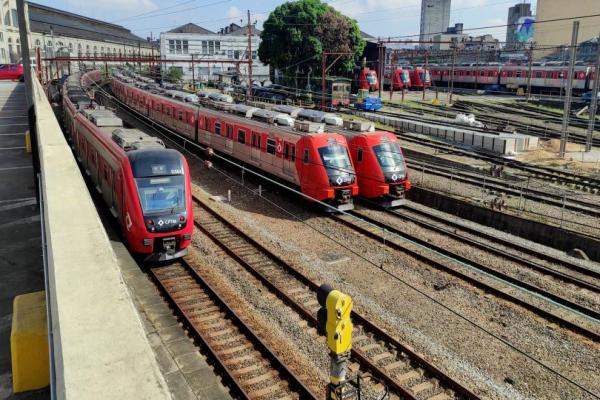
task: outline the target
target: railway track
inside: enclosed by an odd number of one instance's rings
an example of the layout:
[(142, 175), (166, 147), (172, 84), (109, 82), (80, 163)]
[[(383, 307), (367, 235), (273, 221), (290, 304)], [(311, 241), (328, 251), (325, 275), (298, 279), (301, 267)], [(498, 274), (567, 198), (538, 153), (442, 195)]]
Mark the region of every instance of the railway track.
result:
[[(397, 217), (425, 228), (459, 240), (465, 240), (476, 247), (487, 250), (491, 253), (522, 264), (528, 267), (553, 276), (557, 279), (596, 292), (600, 289), (600, 270), (590, 269), (570, 260), (556, 257), (546, 252), (540, 251), (533, 247), (495, 235), (490, 234), (483, 230), (479, 230), (451, 219), (429, 212), (424, 209), (412, 207), (409, 202), (400, 209), (386, 211)], [(524, 259), (523, 254), (532, 257)]]
[(557, 183), (565, 185), (571, 185), (576, 188), (583, 190), (600, 192), (600, 179), (592, 176), (581, 175), (570, 171), (562, 171), (551, 168), (538, 166), (533, 166), (520, 161), (507, 159), (503, 157), (485, 152), (472, 150), (466, 150), (454, 145), (415, 135), (410, 133), (397, 131), (396, 133), (400, 140), (430, 147), (448, 154), (455, 154), (473, 158), (515, 169), (527, 172), (530, 177), (544, 180), (553, 183)]
[[(369, 374), (376, 380), (386, 385), (390, 392), (405, 399), (424, 400), (476, 399), (480, 398), (457, 381), (450, 377), (407, 345), (392, 336), (354, 310), (351, 317), (354, 323), (352, 362), (361, 372)], [(253, 239), (196, 197), (196, 226), (226, 253), (249, 272), (269, 290), (314, 327), (317, 323), (316, 315), (319, 305), (316, 299), (316, 291), (319, 285), (305, 276), (291, 265)]]
[(540, 190), (522, 185), (517, 185), (513, 182), (478, 173), (464, 171), (458, 168), (453, 168), (407, 156), (407, 160), (414, 160), (407, 162), (408, 166), (414, 170), (420, 170), (424, 167), (426, 173), (446, 178), (480, 187), (483, 179), (485, 188), (517, 197), (521, 196), (527, 199), (559, 207), (582, 214), (588, 215), (596, 217), (600, 217), (600, 209), (597, 204), (592, 203), (572, 197), (568, 197), (552, 192)]
[[(401, 231), (387, 223), (355, 210), (350, 213), (363, 221), (346, 216), (335, 215), (331, 217), (363, 235), (382, 243), (436, 269), (446, 272), (479, 288), (520, 306), (550, 321), (554, 322), (575, 332), (596, 341), (600, 340), (600, 312), (547, 291), (533, 284), (526, 283), (512, 276), (463, 257), (430, 242)], [(425, 253), (416, 249), (427, 249)], [(402, 238), (394, 241), (394, 236)]]
[(152, 268), (150, 272), (163, 293), (198, 342), (209, 352), (211, 357), (220, 367), (239, 396), (245, 399), (318, 399), (257, 335), (200, 275), (183, 259), (171, 265)]

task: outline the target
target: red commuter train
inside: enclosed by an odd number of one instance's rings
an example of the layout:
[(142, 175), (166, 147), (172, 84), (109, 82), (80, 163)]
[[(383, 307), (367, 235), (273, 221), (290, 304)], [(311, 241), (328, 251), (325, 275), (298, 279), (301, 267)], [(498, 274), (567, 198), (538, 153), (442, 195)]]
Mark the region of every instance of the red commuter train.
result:
[(118, 74), (112, 81), (112, 91), (115, 96), (130, 107), (154, 121), (200, 144), (241, 161), (299, 187), (302, 193), (314, 199), (327, 203), (340, 210), (353, 209), (353, 197), (358, 194), (357, 180), (344, 135), (324, 131), (322, 124), (308, 121), (298, 122), (291, 129), (292, 119), (287, 115), (273, 111), (242, 109), (230, 103), (214, 103), (230, 112), (183, 102), (144, 90), (121, 80)]
[(67, 135), (76, 156), (112, 214), (118, 222), (128, 249), (146, 261), (161, 261), (184, 256), (191, 241), (193, 230), (193, 212), (189, 169), (186, 159), (176, 150), (166, 149), (160, 140), (135, 129), (124, 129), (121, 120), (110, 110), (97, 105), (87, 95), (86, 91), (90, 85), (100, 79), (101, 75), (97, 70), (82, 75), (78, 74), (72, 75), (66, 80), (62, 90), (64, 119)]
[(387, 72), (384, 76), (384, 87), (389, 89), (391, 84), (391, 88), (395, 91), (399, 91), (404, 88), (408, 89), (411, 85), (410, 76), (410, 70), (406, 68), (398, 67), (391, 71), (391, 73)]
[(361, 69), (356, 72), (355, 80), (357, 84), (358, 89), (365, 89), (370, 91), (368, 92), (373, 92), (379, 90), (379, 82), (378, 77), (376, 71), (369, 69), (365, 67)]
[(410, 70), (410, 83), (412, 88), (422, 89), (425, 84), (425, 87), (430, 87), (432, 83), (431, 80), (430, 71), (420, 67)]
[(392, 132), (380, 131), (370, 131), (369, 123), (351, 122), (346, 124), (349, 129), (344, 130), (342, 134), (347, 138), (350, 147), (350, 151), (359, 180), (359, 195), (368, 199), (376, 199), (377, 202), (386, 207), (395, 207), (403, 204), (406, 191), (412, 188), (406, 162), (396, 136)]

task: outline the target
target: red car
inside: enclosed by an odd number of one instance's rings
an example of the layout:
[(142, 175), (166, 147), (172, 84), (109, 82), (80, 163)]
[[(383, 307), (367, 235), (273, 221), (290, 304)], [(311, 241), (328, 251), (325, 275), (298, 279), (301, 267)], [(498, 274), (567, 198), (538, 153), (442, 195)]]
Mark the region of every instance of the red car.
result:
[(17, 80), (21, 81), (23, 78), (23, 74), (24, 72), (22, 64), (0, 64), (0, 80)]

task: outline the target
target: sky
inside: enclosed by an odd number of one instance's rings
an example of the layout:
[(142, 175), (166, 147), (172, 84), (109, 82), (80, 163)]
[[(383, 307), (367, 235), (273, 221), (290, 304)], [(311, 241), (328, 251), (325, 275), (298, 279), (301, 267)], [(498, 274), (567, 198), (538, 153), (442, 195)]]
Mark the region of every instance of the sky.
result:
[[(135, 34), (144, 38), (152, 36), (157, 37), (159, 33), (189, 22), (195, 23), (205, 28), (215, 31), (233, 22), (240, 24), (240, 19), (246, 20), (246, 12), (250, 10), (253, 22), (257, 21), (259, 29), (271, 10), (286, 1), (282, 0), (101, 0), (93, 2), (89, 0), (34, 0), (34, 2), (125, 26)], [(324, 0), (329, 4), (348, 16), (357, 20), (362, 31), (377, 37), (406, 37), (417, 34), (410, 39), (417, 39), (419, 30), (421, 0)], [(452, 0), (451, 5), (450, 27), (459, 22), (463, 22), (466, 33), (477, 35), (489, 33), (501, 41), (505, 40), (506, 28), (489, 28), (468, 32), (469, 28), (489, 27), (506, 24), (509, 7), (524, 0)], [(536, 0), (528, 0), (532, 5), (534, 9)]]

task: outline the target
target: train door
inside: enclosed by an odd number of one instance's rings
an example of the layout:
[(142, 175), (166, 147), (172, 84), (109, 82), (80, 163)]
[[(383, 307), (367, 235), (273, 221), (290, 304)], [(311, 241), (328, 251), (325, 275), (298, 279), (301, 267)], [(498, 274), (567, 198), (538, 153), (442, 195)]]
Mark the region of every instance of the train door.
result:
[(283, 169), (284, 173), (291, 176), (295, 176), (295, 160), (296, 156), (295, 151), (295, 144), (293, 144), (288, 142), (284, 142), (283, 163)]
[(252, 130), (251, 141), (251, 160), (257, 162), (261, 161), (260, 160), (261, 146), (261, 137), (260, 133), (253, 131)]
[(121, 215), (120, 211), (123, 209), (123, 204), (122, 175), (120, 171), (113, 175), (112, 188), (113, 195), (112, 193), (112, 203), (110, 207), (111, 214), (115, 217), (121, 219)]
[(102, 159), (101, 175), (100, 179), (101, 183), (102, 192), (105, 203), (110, 206), (112, 205), (112, 199), (113, 193), (112, 189), (113, 173), (112, 169), (106, 161)]
[(233, 151), (233, 126), (230, 124), (225, 124), (225, 145), (224, 149), (227, 153), (231, 154)]
[(204, 122), (205, 136), (205, 140), (207, 144), (210, 144), (211, 142), (210, 122), (210, 121), (209, 117), (204, 117)]

